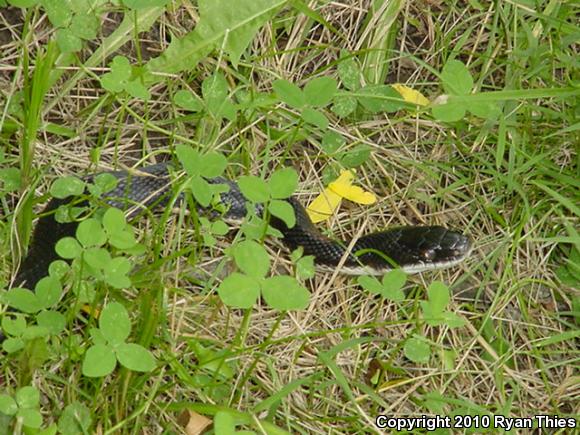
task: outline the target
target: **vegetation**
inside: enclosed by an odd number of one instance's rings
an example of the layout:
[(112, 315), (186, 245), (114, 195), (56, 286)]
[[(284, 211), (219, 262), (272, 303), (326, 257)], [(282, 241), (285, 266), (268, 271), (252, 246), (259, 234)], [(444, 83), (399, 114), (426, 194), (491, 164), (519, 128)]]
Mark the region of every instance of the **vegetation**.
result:
[[(375, 416), (466, 415), (528, 417), (543, 413), (573, 418), (577, 414), (580, 263), (579, 53), (578, 4), (553, 0), (503, 2), (371, 0), (338, 2), (289, 0), (66, 0), (0, 0), (0, 287), (0, 325), (5, 335), (0, 366), (0, 433), (195, 433), (212, 422), (214, 433), (359, 433), (376, 431)], [(293, 225), (295, 217), (285, 198), (295, 194), (305, 206), (345, 169), (357, 171), (353, 183), (380, 198), (372, 205), (345, 203), (320, 228), (328, 234), (354, 236), (402, 224), (438, 224), (461, 229), (474, 240), (474, 251), (466, 263), (452, 269), (408, 276), (396, 269), (380, 279), (314, 272), (312, 258), (285, 252), (268, 220), (271, 216)], [(105, 173), (89, 182), (83, 175), (167, 161), (183, 169), (169, 206), (132, 220), (118, 209), (103, 207), (103, 198), (116, 184), (115, 178)], [(35, 221), (49, 198), (76, 198), (57, 210), (58, 221), (82, 220), (74, 236), (63, 238), (56, 247), (60, 259), (34, 289), (10, 288), (10, 280), (27, 250)], [(263, 206), (263, 217), (251, 212), (236, 232), (215, 213), (198, 215), (195, 204), (218, 210), (221, 187), (206, 180), (221, 175), (236, 181), (249, 202)]]

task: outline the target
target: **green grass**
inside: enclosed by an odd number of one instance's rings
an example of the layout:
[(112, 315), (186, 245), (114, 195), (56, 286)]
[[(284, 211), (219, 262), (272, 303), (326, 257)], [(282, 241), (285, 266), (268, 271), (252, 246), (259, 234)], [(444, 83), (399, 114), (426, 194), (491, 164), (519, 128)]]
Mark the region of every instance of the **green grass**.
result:
[[(152, 7), (137, 10), (98, 1), (90, 11), (80, 2), (16, 8), (25, 1), (0, 1), (0, 281), (6, 289), (29, 242), (30, 232), (58, 177), (145, 165), (177, 156), (180, 145), (227, 158), (226, 177), (249, 180), (249, 197), (266, 189), (252, 175), (268, 181), (279, 169), (293, 167), (300, 180), (296, 194), (306, 206), (344, 167), (357, 167), (356, 184), (378, 195), (378, 203), (367, 207), (347, 202), (320, 230), (343, 239), (400, 224), (438, 224), (461, 229), (475, 241), (472, 256), (459, 267), (406, 278), (404, 301), (389, 300), (397, 289), (384, 289), (385, 299), (362, 288), (357, 279), (337, 274), (296, 272), (296, 260), (259, 227), (223, 234), (182, 205), (133, 221), (141, 253), (117, 246), (113, 234), (98, 255), (131, 261), (130, 285), (121, 285), (123, 277), (90, 276), (86, 280), (95, 297), (79, 296), (80, 274), (68, 272), (41, 295), (50, 295), (62, 280), (63, 298), (19, 317), (0, 304), (3, 329), (31, 328), (42, 310), (61, 313), (65, 328), (57, 334), (21, 337), (22, 349), (2, 353), (0, 368), (0, 433), (39, 433), (26, 426), (39, 426), (47, 433), (143, 433), (184, 433), (182, 420), (198, 414), (210, 418), (218, 435), (246, 429), (259, 433), (373, 433), (375, 416), (484, 415), (578, 417), (578, 312), (580, 305), (579, 166), (578, 7), (573, 2), (547, 1), (493, 2), (332, 2), (238, 1), (237, 10), (219, 1), (151, 2)], [(155, 370), (137, 369), (121, 357), (110, 375), (89, 377), (83, 368), (88, 350), (97, 342), (89, 330), (99, 325), (98, 312), (123, 304), (131, 321), (128, 343), (136, 343), (155, 356)], [(264, 279), (288, 275), (296, 296), (306, 287), (311, 298), (303, 310), (280, 311), (282, 300), (272, 296), (243, 301), (239, 310), (223, 289), (232, 272), (244, 273), (266, 286)], [(401, 101), (389, 84), (403, 83), (441, 105), (418, 109)], [(208, 167), (185, 164), (188, 180), (204, 175)], [(257, 260), (249, 265), (238, 257), (247, 248)], [(113, 327), (104, 334), (109, 347), (119, 330)], [(262, 197), (270, 204), (279, 197), (275, 188)]]

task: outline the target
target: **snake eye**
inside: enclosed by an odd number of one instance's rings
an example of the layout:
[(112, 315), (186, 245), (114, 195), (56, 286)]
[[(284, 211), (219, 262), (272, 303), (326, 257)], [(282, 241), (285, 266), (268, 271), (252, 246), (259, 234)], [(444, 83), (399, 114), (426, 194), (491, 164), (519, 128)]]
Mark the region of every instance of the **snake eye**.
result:
[(421, 255), (423, 259), (429, 261), (433, 260), (436, 256), (436, 254), (435, 250), (431, 249), (429, 249), (421, 252)]

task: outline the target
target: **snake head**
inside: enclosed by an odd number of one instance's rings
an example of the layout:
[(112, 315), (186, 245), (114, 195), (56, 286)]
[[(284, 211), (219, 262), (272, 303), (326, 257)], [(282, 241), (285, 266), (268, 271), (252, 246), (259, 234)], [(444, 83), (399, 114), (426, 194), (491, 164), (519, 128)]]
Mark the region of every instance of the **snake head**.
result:
[[(442, 227), (430, 227), (425, 233), (424, 249), (419, 248), (424, 264), (429, 268), (447, 267), (458, 263), (464, 260), (471, 250), (471, 242), (469, 238), (461, 233), (449, 230)], [(435, 246), (430, 246), (432, 242)]]
[(395, 266), (400, 267), (408, 273), (416, 273), (453, 266), (461, 262), (469, 255), (471, 248), (471, 242), (469, 238), (461, 233), (438, 226), (428, 227), (402, 227), (368, 235), (360, 239), (356, 244), (357, 249), (373, 251), (357, 257), (359, 261), (368, 265), (379, 274), (385, 272)]

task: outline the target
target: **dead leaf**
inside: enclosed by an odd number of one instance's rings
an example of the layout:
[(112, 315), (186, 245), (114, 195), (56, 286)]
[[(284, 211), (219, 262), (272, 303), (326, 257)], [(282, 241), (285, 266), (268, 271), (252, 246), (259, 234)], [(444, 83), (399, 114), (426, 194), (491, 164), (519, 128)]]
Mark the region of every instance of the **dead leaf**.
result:
[(203, 433), (213, 422), (213, 421), (202, 415), (190, 410), (185, 410), (178, 416), (178, 423), (183, 427), (186, 434), (189, 435), (199, 435)]

